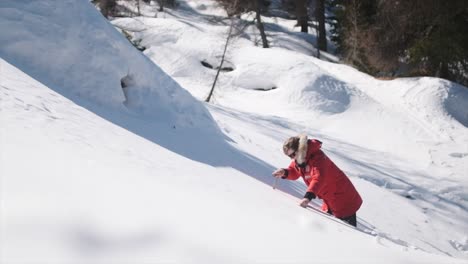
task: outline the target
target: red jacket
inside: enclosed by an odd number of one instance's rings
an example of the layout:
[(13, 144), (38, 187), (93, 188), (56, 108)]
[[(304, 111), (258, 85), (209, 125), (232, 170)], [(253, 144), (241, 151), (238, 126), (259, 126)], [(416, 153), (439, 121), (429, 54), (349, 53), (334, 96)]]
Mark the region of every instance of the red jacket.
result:
[(308, 187), (306, 192), (312, 192), (324, 201), (321, 209), (325, 211), (331, 210), (336, 217), (341, 218), (350, 216), (357, 212), (362, 203), (362, 199), (352, 183), (349, 179), (328, 157), (321, 149), (321, 142), (314, 139), (308, 139), (305, 158), (305, 166), (300, 167), (296, 164), (296, 160), (292, 161), (287, 170), (287, 179), (292, 180), (296, 180), (301, 176)]

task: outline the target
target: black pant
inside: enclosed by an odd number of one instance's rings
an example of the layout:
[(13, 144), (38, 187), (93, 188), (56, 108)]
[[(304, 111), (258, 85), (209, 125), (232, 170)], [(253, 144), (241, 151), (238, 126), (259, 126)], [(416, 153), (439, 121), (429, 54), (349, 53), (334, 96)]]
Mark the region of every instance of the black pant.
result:
[(352, 215), (347, 217), (339, 218), (341, 220), (355, 227), (357, 227), (356, 213)]
[[(355, 227), (357, 227), (357, 220), (356, 213), (352, 215), (347, 217), (339, 218), (341, 220)], [(327, 213), (329, 214), (333, 214), (333, 212), (329, 209)]]

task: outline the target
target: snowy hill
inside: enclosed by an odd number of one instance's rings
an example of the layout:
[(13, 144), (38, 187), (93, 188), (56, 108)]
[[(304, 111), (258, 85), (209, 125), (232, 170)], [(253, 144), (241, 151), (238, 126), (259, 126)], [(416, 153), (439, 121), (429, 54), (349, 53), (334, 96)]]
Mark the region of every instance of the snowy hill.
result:
[[(212, 1), (182, 1), (179, 9), (157, 14), (157, 18), (140, 17), (113, 20), (113, 25), (126, 29), (147, 48), (142, 55), (86, 1), (3, 1), (0, 5), (0, 173), (0, 234), (1, 262), (114, 263), (120, 262), (183, 263), (296, 262), (358, 263), (465, 263), (468, 258), (468, 182), (467, 178), (468, 150), (468, 89), (440, 79), (419, 78), (378, 81), (347, 66), (325, 62), (311, 57), (313, 47), (292, 28), (293, 21), (279, 20), (281, 30), (270, 33), (274, 48), (266, 50), (254, 47), (255, 31), (252, 27), (230, 44), (227, 60), (233, 71), (221, 73), (213, 104), (202, 104), (210, 88), (216, 72), (201, 65), (201, 61), (217, 64), (228, 28), (222, 12)], [(289, 163), (281, 151), (282, 140), (303, 131), (323, 141), (326, 153), (347, 173), (363, 197), (364, 203), (358, 214), (358, 230), (315, 211), (301, 208), (297, 204), (304, 191), (302, 182), (279, 182), (278, 190), (273, 190), (271, 172)], [(148, 6), (143, 10), (153, 17), (157, 7)]]
[(18, 67), (25, 70), (33, 77), (69, 97), (82, 98), (97, 105), (116, 108), (121, 111), (125, 104), (129, 110), (154, 117), (163, 122), (170, 120), (174, 123), (179, 118), (184, 120), (172, 125), (185, 125), (201, 122), (210, 122), (196, 118), (206, 118), (206, 110), (194, 101), (191, 96), (160, 69), (140, 53), (95, 11), (94, 7), (85, 1), (67, 0), (69, 1), (40, 1), (36, 2), (26, 1), (5, 1), (1, 4), (2, 38), (1, 56)]

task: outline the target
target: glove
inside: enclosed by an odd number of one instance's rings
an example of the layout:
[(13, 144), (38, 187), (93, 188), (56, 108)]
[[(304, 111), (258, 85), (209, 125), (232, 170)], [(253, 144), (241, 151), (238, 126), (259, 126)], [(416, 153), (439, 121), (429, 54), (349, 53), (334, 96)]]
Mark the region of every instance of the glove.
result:
[(316, 198), (316, 195), (312, 192), (306, 192), (306, 195), (305, 193), (304, 198), (309, 200), (310, 202), (311, 200)]

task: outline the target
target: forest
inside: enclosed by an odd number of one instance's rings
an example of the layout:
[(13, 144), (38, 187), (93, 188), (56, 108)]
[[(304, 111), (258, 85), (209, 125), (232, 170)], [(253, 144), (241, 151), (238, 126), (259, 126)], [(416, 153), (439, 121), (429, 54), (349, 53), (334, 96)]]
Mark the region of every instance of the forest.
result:
[[(255, 22), (262, 37), (262, 46), (269, 49), (268, 31), (271, 26), (262, 22), (261, 16), (277, 16), (297, 20), (297, 25), (304, 34), (316, 34), (316, 42), (311, 44), (317, 48), (318, 54), (322, 51), (331, 53), (339, 57), (341, 62), (352, 66), (377, 78), (390, 79), (401, 77), (429, 76), (442, 78), (468, 86), (468, 5), (468, 0), (406, 0), (400, 1), (384, 0), (235, 0), (215, 0), (226, 9), (227, 16), (235, 17), (248, 12), (255, 12)], [(139, 15), (132, 10), (126, 10), (120, 3), (127, 1), (135, 2), (139, 8), (141, 2), (158, 4), (161, 11), (166, 8), (177, 8), (177, 0), (160, 0), (156, 1), (144, 0), (94, 0), (93, 2), (107, 18), (119, 16)]]

